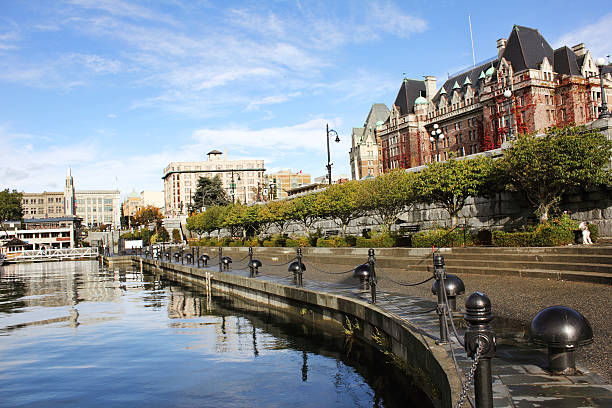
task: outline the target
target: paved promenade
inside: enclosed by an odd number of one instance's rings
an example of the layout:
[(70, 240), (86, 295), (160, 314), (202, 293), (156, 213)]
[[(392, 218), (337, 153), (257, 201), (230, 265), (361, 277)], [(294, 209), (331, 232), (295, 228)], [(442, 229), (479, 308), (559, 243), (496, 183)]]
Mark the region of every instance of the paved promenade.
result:
[[(610, 287), (605, 285), (522, 278), (479, 275), (460, 276), (464, 280), (467, 294), (477, 290), (485, 293), (490, 297), (496, 318), (493, 322), (498, 338), (497, 356), (493, 361), (495, 407), (612, 407), (612, 368), (612, 353), (608, 349), (612, 338), (608, 311), (612, 309), (612, 299)], [(579, 376), (550, 376), (545, 370), (547, 363), (546, 350), (535, 348), (525, 341), (525, 328), (536, 313), (543, 308), (560, 304), (575, 308), (585, 315), (593, 327), (595, 339), (593, 344), (578, 351), (577, 359), (578, 367), (585, 375)], [(410, 283), (422, 281), (432, 275), (424, 264), (423, 272), (409, 272), (400, 270), (377, 268), (379, 283), (378, 306), (419, 327), (424, 335), (434, 338), (439, 337), (438, 318), (433, 310), (437, 301), (431, 293), (431, 281), (420, 286), (410, 287), (400, 285), (391, 281)], [(305, 256), (304, 261), (307, 268), (304, 278), (304, 289), (329, 292), (370, 300), (369, 292), (358, 291), (358, 283), (349, 271), (357, 265), (324, 265), (311, 262)], [(268, 259), (258, 257), (265, 263), (257, 279), (277, 281), (292, 285), (285, 260), (276, 258)], [(471, 363), (459, 343), (454, 339), (452, 346), (463, 374), (468, 371)], [(230, 273), (248, 276), (246, 261), (237, 259)], [(462, 314), (458, 314), (455, 320), (460, 336), (464, 335)], [(457, 304), (462, 309), (466, 295), (459, 297)], [(214, 271), (218, 267), (214, 266), (209, 268)]]

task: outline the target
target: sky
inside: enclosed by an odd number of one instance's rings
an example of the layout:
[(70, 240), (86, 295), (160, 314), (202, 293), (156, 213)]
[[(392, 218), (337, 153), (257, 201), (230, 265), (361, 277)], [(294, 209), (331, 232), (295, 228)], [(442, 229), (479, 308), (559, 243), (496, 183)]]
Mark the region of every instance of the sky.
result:
[(473, 65), (468, 16), (471, 20), (476, 63), (496, 55), (496, 39), (508, 37), (514, 24), (537, 28), (553, 47), (584, 42), (595, 58), (612, 54), (612, 4), (608, 1), (590, 1), (587, 8), (568, 1), (499, 2), (356, 0), (298, 1), (128, 0), (0, 0), (0, 189), (8, 188), (27, 192), (62, 191), (67, 170), (70, 166), (77, 189), (120, 189), (123, 197), (133, 190), (163, 190), (162, 171), (170, 162), (207, 160), (206, 153), (214, 149), (226, 152), (229, 159), (263, 159), (268, 173), (288, 168), (320, 177), (326, 173), (326, 123), (340, 135), (340, 143), (330, 142), (333, 173), (350, 175), (349, 157), (351, 128), (362, 126), (373, 102), (392, 106), (404, 76), (415, 80), (434, 74), (440, 87), (448, 75)]

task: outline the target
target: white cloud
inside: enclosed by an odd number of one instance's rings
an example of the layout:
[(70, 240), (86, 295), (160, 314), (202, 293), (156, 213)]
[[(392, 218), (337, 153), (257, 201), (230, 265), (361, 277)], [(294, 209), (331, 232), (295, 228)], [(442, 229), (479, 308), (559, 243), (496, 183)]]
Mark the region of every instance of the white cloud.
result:
[(301, 95), (301, 92), (296, 92), (286, 95), (276, 95), (268, 96), (252, 101), (248, 105), (245, 110), (248, 111), (254, 111), (259, 109), (261, 105), (266, 105), (279, 104), (287, 101), (291, 98), (293, 98)]
[(595, 58), (607, 55), (611, 53), (610, 40), (612, 37), (612, 13), (609, 13), (593, 23), (569, 32), (563, 35), (554, 43), (555, 48), (565, 45), (569, 47), (581, 43), (585, 43), (587, 49), (590, 49), (591, 53)]
[(412, 34), (424, 32), (428, 27), (427, 21), (406, 13), (396, 5), (388, 0), (369, 3), (370, 13), (374, 19), (372, 26), (385, 32), (404, 38), (409, 38)]

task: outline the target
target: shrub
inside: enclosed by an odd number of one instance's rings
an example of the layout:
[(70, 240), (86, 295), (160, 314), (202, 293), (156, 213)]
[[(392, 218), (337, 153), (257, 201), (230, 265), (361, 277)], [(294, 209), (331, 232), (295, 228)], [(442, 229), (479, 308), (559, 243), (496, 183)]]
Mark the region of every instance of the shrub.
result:
[(533, 232), (515, 232), (493, 231), (492, 234), (492, 242), (493, 246), (504, 247), (520, 247), (533, 246), (532, 244), (534, 239), (533, 236)]
[(356, 240), (356, 246), (362, 248), (382, 248), (395, 247), (397, 240), (397, 238), (392, 236), (387, 233), (380, 232), (378, 233), (373, 233), (371, 238), (358, 237)]
[(328, 239), (320, 238), (317, 241), (316, 246), (319, 247), (350, 247), (350, 246), (344, 238), (338, 236), (336, 237), (332, 237)]
[(287, 239), (286, 242), (286, 246), (289, 247), (305, 247), (310, 246), (310, 243), (307, 237), (300, 237), (292, 239)]
[(176, 242), (180, 242), (181, 238), (180, 233), (178, 229), (173, 229), (172, 232), (172, 241), (176, 243)]
[(241, 240), (232, 240), (229, 244), (228, 246), (231, 247), (243, 247), (244, 245), (243, 241)]
[(597, 240), (599, 236), (599, 232), (598, 225), (596, 224), (590, 224), (589, 222), (588, 226), (590, 233), (591, 239), (593, 242), (597, 241)]
[(428, 230), (416, 233), (412, 235), (412, 247), (456, 247), (464, 245), (473, 245), (474, 241), (473, 237), (470, 231), (466, 231), (464, 236), (464, 232), (462, 228), (458, 228), (454, 230), (440, 228), (432, 230)]
[(244, 246), (251, 247), (258, 247), (260, 246), (260, 242), (258, 238), (257, 237), (253, 237), (244, 241)]

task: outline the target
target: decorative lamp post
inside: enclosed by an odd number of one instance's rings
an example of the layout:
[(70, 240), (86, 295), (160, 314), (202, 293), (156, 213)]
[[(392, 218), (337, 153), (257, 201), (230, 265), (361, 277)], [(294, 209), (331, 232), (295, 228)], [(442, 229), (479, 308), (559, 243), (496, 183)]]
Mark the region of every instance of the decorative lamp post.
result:
[(513, 97), (511, 90), (507, 89), (506, 89), (503, 94), (506, 99), (508, 100), (509, 112), (509, 130), (508, 132), (509, 140), (514, 140), (515, 138), (514, 132), (513, 113), (512, 114), (513, 106), (513, 100), (512, 95)]
[[(235, 204), (235, 194), (236, 184), (234, 178), (234, 171), (235, 170), (231, 169), (231, 185), (230, 185), (232, 192), (232, 203)], [(240, 181), (241, 179), (239, 173), (237, 176), (237, 180)]]
[(330, 133), (334, 133), (336, 137), (334, 142), (339, 143), (340, 141), (338, 134), (335, 130), (329, 128), (328, 124), (326, 124), (327, 149), (327, 158), (328, 158), (326, 167), (328, 172), (328, 182), (330, 186), (332, 183), (332, 179), (331, 170), (333, 163), (330, 162), (330, 152), (329, 139)]
[(612, 116), (612, 114), (608, 111), (607, 102), (604, 85), (603, 78), (603, 69), (606, 65), (606, 62), (604, 58), (601, 57), (596, 60), (596, 64), (599, 68), (599, 72), (602, 100), (602, 104), (600, 113), (598, 118), (600, 119), (604, 118), (608, 118)]
[(438, 141), (439, 139), (443, 140), (444, 139), (444, 135), (438, 124), (434, 124), (433, 126), (433, 130), (431, 132), (430, 141), (435, 143), (436, 157), (436, 161), (440, 161), (439, 151), (438, 146)]

